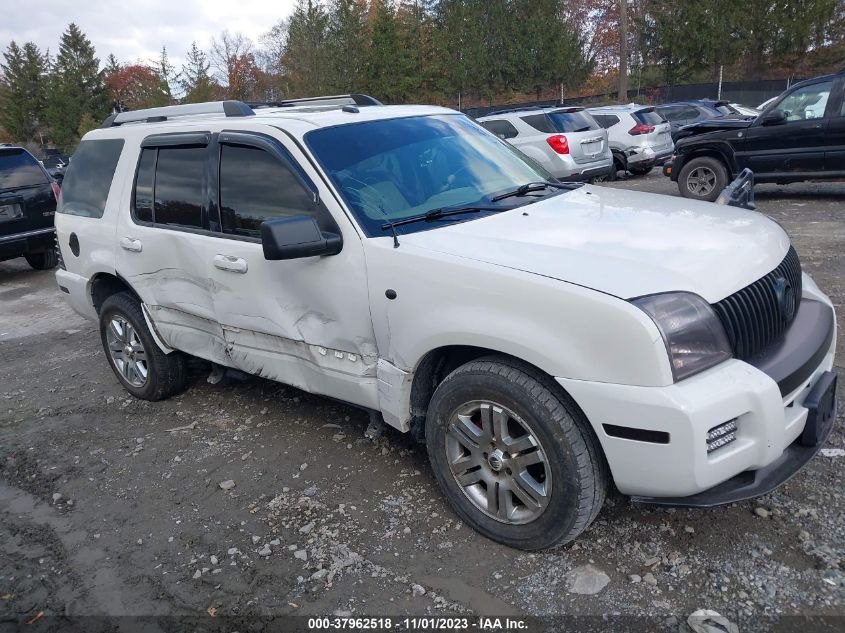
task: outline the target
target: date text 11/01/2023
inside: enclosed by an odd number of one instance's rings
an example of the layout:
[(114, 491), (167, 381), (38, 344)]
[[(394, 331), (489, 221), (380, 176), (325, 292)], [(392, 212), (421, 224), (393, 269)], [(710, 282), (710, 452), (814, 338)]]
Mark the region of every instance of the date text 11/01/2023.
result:
[(422, 633), (430, 631), (458, 631), (469, 630), (492, 631), (519, 631), (528, 629), (528, 624), (524, 619), (509, 617), (479, 617), (475, 618), (457, 617), (345, 617), (316, 617), (308, 619), (308, 630), (348, 630), (352, 631), (375, 630), (387, 630), (410, 631)]

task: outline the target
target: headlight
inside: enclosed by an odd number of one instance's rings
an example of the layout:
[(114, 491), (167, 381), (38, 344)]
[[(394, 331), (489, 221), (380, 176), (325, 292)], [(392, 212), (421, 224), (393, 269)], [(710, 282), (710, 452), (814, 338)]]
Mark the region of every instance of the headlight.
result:
[(732, 356), (730, 345), (721, 323), (709, 304), (699, 296), (691, 293), (679, 292), (650, 295), (632, 300), (632, 303), (647, 313), (655, 323), (662, 334), (669, 356), (674, 378), (676, 382), (724, 361)]

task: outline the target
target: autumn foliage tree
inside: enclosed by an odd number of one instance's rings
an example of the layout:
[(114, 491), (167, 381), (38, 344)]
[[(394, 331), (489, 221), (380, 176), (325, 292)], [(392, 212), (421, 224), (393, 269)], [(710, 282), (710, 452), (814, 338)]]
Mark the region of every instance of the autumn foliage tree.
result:
[(160, 76), (152, 69), (143, 65), (135, 64), (121, 67), (107, 75), (105, 81), (111, 103), (114, 109), (119, 111), (140, 109), (165, 105), (169, 102), (169, 95), (164, 92)]

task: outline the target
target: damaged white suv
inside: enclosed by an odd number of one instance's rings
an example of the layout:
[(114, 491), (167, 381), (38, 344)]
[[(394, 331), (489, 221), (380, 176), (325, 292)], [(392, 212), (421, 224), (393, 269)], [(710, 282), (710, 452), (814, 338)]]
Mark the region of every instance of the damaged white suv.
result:
[(782, 227), (761, 214), (711, 203), (590, 186), (563, 185), (510, 146), (457, 112), (437, 107), (383, 106), (363, 94), (284, 103), (253, 109), (237, 101), (121, 113), (85, 136), (68, 170), (55, 223), (63, 261), (57, 282), (77, 312), (99, 321), (106, 356), (124, 388), (141, 399), (163, 399), (184, 388), (188, 355), (355, 404), (425, 442), (434, 474), (457, 513), (478, 531), (500, 542), (528, 550), (553, 546), (574, 539), (599, 513), (609, 484), (642, 502), (697, 506), (729, 503), (768, 492), (799, 470), (825, 442), (835, 418), (835, 319), (831, 302), (805, 273)]

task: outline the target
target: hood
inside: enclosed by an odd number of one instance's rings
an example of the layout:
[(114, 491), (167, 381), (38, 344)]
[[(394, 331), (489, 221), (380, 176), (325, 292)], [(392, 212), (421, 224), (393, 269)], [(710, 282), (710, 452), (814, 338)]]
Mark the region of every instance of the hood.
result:
[(779, 225), (762, 214), (732, 207), (662, 195), (586, 185), (576, 190), (548, 197), (516, 210), (400, 236), (401, 244), (537, 274), (584, 286), (626, 299), (665, 291), (690, 291), (714, 303), (767, 274), (781, 262), (789, 247), (789, 238)]
[(680, 138), (717, 131), (732, 130), (747, 128), (753, 123), (754, 117), (741, 118), (738, 114), (735, 118), (723, 118), (719, 117), (705, 120), (683, 126), (677, 131), (677, 137)]

